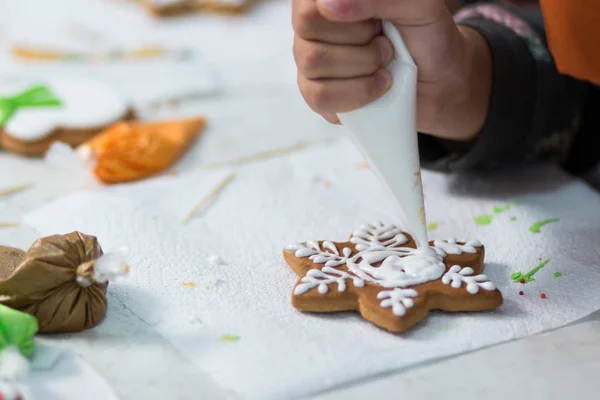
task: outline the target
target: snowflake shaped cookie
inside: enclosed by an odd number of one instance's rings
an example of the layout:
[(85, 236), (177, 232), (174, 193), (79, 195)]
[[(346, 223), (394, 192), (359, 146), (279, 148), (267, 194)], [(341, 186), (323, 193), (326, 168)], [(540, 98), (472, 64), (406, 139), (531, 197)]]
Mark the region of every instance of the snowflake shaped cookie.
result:
[(430, 310), (440, 310), (452, 312), (492, 310), (502, 305), (503, 299), (501, 293), (483, 272), (484, 248), (478, 241), (460, 242), (453, 239), (431, 242), (429, 250), (417, 250), (414, 240), (396, 225), (379, 223), (365, 225), (352, 234), (348, 242), (313, 241), (287, 246), (283, 253), (287, 263), (301, 278), (293, 288), (292, 303), (297, 309), (307, 312), (331, 312), (357, 310), (366, 319), (380, 327), (393, 332), (403, 332), (425, 318)]

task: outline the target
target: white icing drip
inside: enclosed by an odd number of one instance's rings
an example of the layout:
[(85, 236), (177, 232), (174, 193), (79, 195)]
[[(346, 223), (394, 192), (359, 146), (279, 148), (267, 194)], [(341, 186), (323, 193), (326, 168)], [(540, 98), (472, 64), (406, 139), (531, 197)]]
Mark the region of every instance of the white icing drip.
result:
[[(5, 126), (5, 132), (15, 139), (26, 141), (37, 141), (46, 137), (58, 128), (73, 129), (100, 128), (110, 124), (124, 117), (129, 108), (128, 102), (115, 90), (103, 83), (85, 79), (72, 78), (70, 79), (57, 79), (44, 83), (61, 102), (62, 106), (52, 107), (19, 108)], [(31, 85), (21, 86), (9, 89), (1, 87), (0, 92), (2, 96), (12, 96), (30, 87)]]
[(447, 254), (458, 255), (465, 253), (469, 253), (473, 254), (478, 252), (476, 248), (482, 246), (479, 241), (469, 241), (464, 244), (459, 244), (456, 239), (451, 238), (446, 241), (439, 240), (435, 240), (434, 243), (435, 248), (442, 251), (444, 256)]
[(28, 375), (29, 369), (29, 361), (22, 355), (17, 347), (12, 345), (10, 345), (0, 352), (0, 381), (4, 380), (13, 381), (20, 379)]
[(127, 256), (130, 250), (125, 246), (121, 246), (115, 250), (104, 254), (94, 261), (92, 280), (84, 276), (77, 276), (77, 283), (82, 287), (89, 287), (93, 282), (100, 283), (105, 283), (109, 281), (113, 281), (120, 277), (127, 275), (129, 271), (129, 266), (127, 263)]
[(414, 307), (414, 298), (418, 297), (418, 292), (413, 289), (402, 289), (396, 288), (390, 291), (382, 291), (378, 293), (377, 298), (381, 300), (380, 304), (382, 308), (387, 308), (391, 307), (394, 315), (399, 316), (404, 316), (408, 308)]
[[(320, 246), (318, 242), (308, 241), (304, 244), (291, 245), (286, 247), (287, 251), (294, 252), (295, 256), (301, 258), (307, 257), (312, 261), (318, 264), (325, 264), (325, 267), (337, 267), (345, 264), (350, 273), (365, 282), (370, 282), (388, 288), (412, 286), (440, 278), (445, 270), (442, 255), (432, 249), (415, 249), (401, 246), (409, 241), (400, 228), (394, 225), (388, 225), (378, 222), (373, 224), (363, 225), (360, 230), (354, 232), (350, 240), (359, 252), (352, 256), (352, 250), (344, 247), (341, 254), (332, 242), (326, 241)], [(380, 267), (374, 265), (381, 262)]]
[(5, 400), (17, 400), (23, 398), (17, 388), (16, 383), (5, 381), (0, 381), (0, 399)]
[(471, 294), (475, 294), (479, 292), (479, 288), (490, 291), (497, 289), (485, 274), (481, 274), (474, 276), (474, 270), (469, 267), (462, 268), (458, 265), (454, 265), (442, 276), (442, 283), (446, 284), (450, 283), (453, 288), (457, 289), (461, 287), (464, 282), (466, 285), (466, 290)]

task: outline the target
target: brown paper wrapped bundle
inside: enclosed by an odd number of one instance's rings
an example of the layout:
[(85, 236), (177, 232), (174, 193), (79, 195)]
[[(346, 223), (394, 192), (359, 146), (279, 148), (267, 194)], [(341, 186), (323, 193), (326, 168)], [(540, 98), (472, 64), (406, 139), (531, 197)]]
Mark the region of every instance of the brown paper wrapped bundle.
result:
[(0, 303), (12, 308), (35, 316), (39, 322), (39, 333), (61, 333), (82, 331), (96, 326), (103, 320), (107, 309), (106, 293), (109, 279), (127, 273), (128, 266), (122, 261), (121, 254), (110, 253), (104, 256), (100, 245), (95, 237), (76, 232), (63, 235), (55, 235), (37, 240), (26, 253), (14, 248), (0, 248)]

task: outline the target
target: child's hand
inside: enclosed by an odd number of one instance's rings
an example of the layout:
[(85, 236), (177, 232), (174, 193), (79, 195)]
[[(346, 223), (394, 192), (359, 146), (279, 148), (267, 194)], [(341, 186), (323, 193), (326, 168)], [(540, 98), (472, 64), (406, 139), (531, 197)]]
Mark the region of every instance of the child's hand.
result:
[(491, 76), (491, 64), (489, 50), (483, 38), (473, 30), (456, 26), (443, 0), (293, 0), (293, 24), (295, 32), (294, 53), (298, 69), (298, 84), (301, 92), (310, 107), (330, 122), (337, 123), (336, 113), (357, 109), (377, 99), (389, 89), (393, 80), (386, 68), (393, 55), (392, 45), (381, 33), (380, 19), (390, 20), (398, 28), (418, 67), (418, 76), (417, 123), (419, 131), (447, 138), (463, 140), (472, 138), (482, 126), (487, 113)]

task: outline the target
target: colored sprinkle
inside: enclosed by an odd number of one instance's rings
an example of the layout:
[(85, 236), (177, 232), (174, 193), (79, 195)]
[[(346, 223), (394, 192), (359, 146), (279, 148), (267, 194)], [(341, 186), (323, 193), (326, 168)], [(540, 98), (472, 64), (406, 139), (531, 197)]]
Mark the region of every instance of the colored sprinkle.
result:
[(505, 205), (498, 206), (494, 206), (493, 211), (495, 214), (499, 214), (504, 212), (511, 208), (509, 204), (503, 204)]
[(492, 222), (493, 216), (494, 215), (480, 215), (482, 216), (475, 217), (474, 220), (477, 225), (488, 225)]
[(187, 287), (196, 287), (197, 285), (197, 283), (193, 282), (184, 282), (182, 285), (182, 286)]
[(555, 272), (554, 274), (555, 278), (556, 276), (557, 278), (562, 276), (563, 275), (559, 272)]
[(550, 219), (549, 219), (537, 222), (531, 225), (530, 229), (529, 227), (530, 232), (535, 233), (540, 233), (540, 228), (550, 223), (557, 222), (561, 220), (557, 218), (552, 218)]
[(439, 223), (435, 222), (430, 222), (432, 223), (427, 224), (427, 229), (428, 231), (432, 231), (438, 228), (439, 227)]
[(512, 274), (511, 277), (514, 283), (526, 283), (534, 281), (533, 275), (534, 275), (547, 264), (550, 262), (550, 259), (547, 259), (531, 270), (527, 273), (523, 275), (521, 272), (517, 272)]
[(510, 218), (510, 221), (516, 221), (517, 219), (517, 218), (513, 216), (513, 217)]
[(369, 167), (368, 163), (364, 162), (359, 162), (356, 166), (357, 169), (368, 169)]
[(543, 299), (546, 299), (546, 294), (543, 293), (539, 296)]
[(524, 295), (524, 292), (523, 291), (519, 291), (519, 295)]
[(225, 334), (220, 337), (221, 342), (222, 341), (231, 342), (236, 342), (240, 340), (240, 337), (236, 335), (230, 334)]
[(159, 218), (156, 216), (152, 216), (151, 218), (152, 220), (156, 220)]

